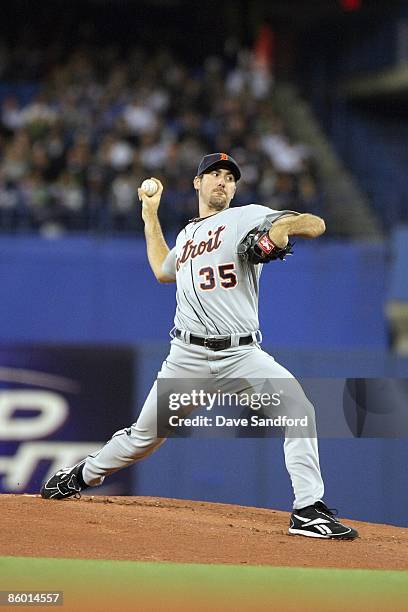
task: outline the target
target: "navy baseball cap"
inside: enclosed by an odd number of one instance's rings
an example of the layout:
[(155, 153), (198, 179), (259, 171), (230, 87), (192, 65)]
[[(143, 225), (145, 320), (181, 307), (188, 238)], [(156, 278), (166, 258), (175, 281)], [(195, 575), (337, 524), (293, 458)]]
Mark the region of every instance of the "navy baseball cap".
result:
[(197, 172), (197, 176), (208, 172), (216, 167), (224, 167), (230, 169), (235, 178), (236, 182), (240, 179), (241, 175), (241, 171), (236, 161), (232, 157), (225, 153), (213, 153), (215, 154), (210, 154), (203, 157), (199, 165)]

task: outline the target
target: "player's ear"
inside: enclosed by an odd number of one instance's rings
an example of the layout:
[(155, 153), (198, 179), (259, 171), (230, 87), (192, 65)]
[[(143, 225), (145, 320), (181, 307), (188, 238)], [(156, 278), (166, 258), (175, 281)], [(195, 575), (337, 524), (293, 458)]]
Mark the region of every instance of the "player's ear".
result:
[(201, 183), (201, 178), (200, 176), (196, 176), (193, 181), (194, 190), (199, 191)]

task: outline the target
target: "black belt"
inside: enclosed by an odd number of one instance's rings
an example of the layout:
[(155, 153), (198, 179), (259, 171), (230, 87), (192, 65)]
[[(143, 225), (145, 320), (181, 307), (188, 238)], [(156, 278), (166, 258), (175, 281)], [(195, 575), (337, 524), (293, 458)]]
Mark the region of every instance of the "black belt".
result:
[[(190, 343), (196, 345), (203, 346), (211, 350), (216, 351), (223, 350), (231, 347), (231, 337), (229, 336), (224, 338), (202, 337), (197, 336), (190, 334), (189, 339)], [(254, 341), (252, 335), (248, 335), (239, 338), (239, 345), (246, 345), (250, 344)], [(175, 336), (178, 338), (182, 338), (183, 334), (181, 330), (175, 328)]]

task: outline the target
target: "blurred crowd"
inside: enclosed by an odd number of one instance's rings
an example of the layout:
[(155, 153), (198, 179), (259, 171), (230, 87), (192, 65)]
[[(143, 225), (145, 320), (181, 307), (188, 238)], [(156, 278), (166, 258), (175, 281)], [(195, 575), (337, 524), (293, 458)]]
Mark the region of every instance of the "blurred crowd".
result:
[(56, 234), (67, 231), (118, 232), (139, 232), (143, 230), (136, 190), (144, 178), (157, 176), (165, 186), (159, 215), (166, 230), (179, 230), (197, 211), (197, 199), (191, 183), (202, 155), (216, 151), (228, 151), (239, 163), (244, 171), (233, 205), (261, 203), (276, 209), (290, 209), (321, 214), (324, 204), (312, 151), (302, 143), (293, 142), (272, 104), (273, 79), (268, 68), (257, 63), (251, 52), (240, 51), (234, 62), (211, 56), (197, 69), (187, 67), (165, 49), (152, 56), (137, 48), (130, 50), (124, 62), (113, 46), (106, 49), (76, 49), (62, 61), (53, 62), (33, 50), (29, 60), (19, 62), (25, 79), (30, 79), (30, 91), (9, 85), (18, 74), (18, 67), (9, 64), (14, 58), (0, 52), (0, 80), (9, 84), (1, 99), (0, 122), (0, 224), (2, 231), (37, 231)]

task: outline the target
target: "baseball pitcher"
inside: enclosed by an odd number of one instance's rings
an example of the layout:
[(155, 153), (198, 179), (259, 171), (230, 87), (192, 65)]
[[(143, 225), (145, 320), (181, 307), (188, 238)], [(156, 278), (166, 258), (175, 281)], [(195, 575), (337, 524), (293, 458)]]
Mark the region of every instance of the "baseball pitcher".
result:
[[(213, 153), (202, 158), (193, 182), (198, 198), (199, 216), (191, 221), (178, 234), (175, 246), (170, 250), (164, 238), (158, 216), (158, 210), (163, 189), (161, 182), (153, 177), (138, 192), (142, 205), (148, 259), (154, 275), (160, 283), (177, 282), (177, 304), (170, 350), (158, 374), (157, 379), (179, 379), (198, 378), (216, 379), (222, 388), (223, 381), (236, 381), (235, 392), (242, 393), (241, 382), (253, 379), (278, 380), (295, 412), (308, 417), (308, 435), (292, 435), (285, 429), (284, 455), (294, 492), (293, 510), (288, 533), (324, 539), (356, 539), (357, 531), (341, 523), (323, 501), (324, 487), (320, 471), (314, 409), (292, 374), (261, 349), (258, 317), (259, 282), (263, 264), (282, 259), (292, 252), (291, 237), (316, 238), (325, 231), (324, 220), (311, 214), (299, 214), (293, 211), (276, 211), (257, 204), (230, 208), (241, 174), (239, 166), (232, 157), (224, 153)], [(88, 456), (75, 466), (61, 469), (46, 481), (41, 490), (42, 497), (49, 499), (62, 499), (78, 494), (86, 488), (100, 485), (107, 476), (148, 456), (166, 441), (157, 435), (157, 383), (156, 379), (135, 424), (118, 432), (96, 453)]]

